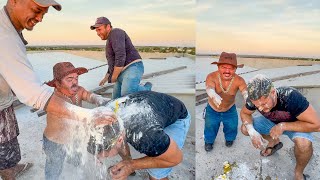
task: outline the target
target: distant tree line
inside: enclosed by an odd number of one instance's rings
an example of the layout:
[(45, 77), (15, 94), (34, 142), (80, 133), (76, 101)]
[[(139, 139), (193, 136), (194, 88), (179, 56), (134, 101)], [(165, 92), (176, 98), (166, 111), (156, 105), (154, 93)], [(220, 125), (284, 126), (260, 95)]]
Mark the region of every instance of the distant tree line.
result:
[[(196, 54), (195, 49), (195, 47), (176, 47), (156, 46), (136, 46), (137, 50), (140, 52), (150, 52), (169, 53), (184, 53), (194, 55)], [(91, 46), (81, 45), (77, 46), (76, 45), (72, 46), (27, 46), (27, 51), (41, 51), (60, 50), (71, 50), (90, 51), (104, 51), (105, 46)]]
[[(283, 57), (275, 56), (259, 55), (237, 55), (237, 57), (244, 58), (253, 58), (270, 59), (276, 59), (293, 60), (299, 60), (316, 61), (320, 61), (320, 59), (316, 58), (312, 58), (298, 57)], [(219, 54), (197, 54), (197, 56), (209, 56), (218, 57), (221, 55)]]

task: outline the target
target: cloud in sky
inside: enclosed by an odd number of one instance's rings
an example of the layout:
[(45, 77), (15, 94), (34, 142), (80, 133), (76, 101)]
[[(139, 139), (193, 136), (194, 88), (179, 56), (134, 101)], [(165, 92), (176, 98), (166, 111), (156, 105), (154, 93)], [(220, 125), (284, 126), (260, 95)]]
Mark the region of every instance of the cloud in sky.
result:
[[(57, 0), (62, 6), (62, 11), (58, 12), (51, 8), (44, 18), (43, 22), (36, 25), (32, 32), (24, 31), (24, 34), (30, 45), (47, 44), (105, 44), (105, 42), (100, 40), (95, 31), (91, 31), (89, 28), (95, 21), (97, 17), (104, 16), (108, 17), (112, 21), (113, 27), (122, 28), (127, 32), (135, 45), (163, 45), (186, 46), (195, 46), (195, 0), (177, 0), (173, 1), (159, 0), (150, 1), (146, 0), (93, 0)], [(0, 0), (0, 5), (5, 5), (7, 0)]]
[(215, 0), (217, 1), (207, 1), (197, 0), (196, 37), (196, 47), (198, 53), (219, 53), (222, 51), (232, 51), (245, 54), (285, 55), (294, 56), (298, 56), (319, 57), (320, 37), (320, 2), (315, 0), (304, 2), (292, 0), (253, 1), (249, 0), (229, 1)]

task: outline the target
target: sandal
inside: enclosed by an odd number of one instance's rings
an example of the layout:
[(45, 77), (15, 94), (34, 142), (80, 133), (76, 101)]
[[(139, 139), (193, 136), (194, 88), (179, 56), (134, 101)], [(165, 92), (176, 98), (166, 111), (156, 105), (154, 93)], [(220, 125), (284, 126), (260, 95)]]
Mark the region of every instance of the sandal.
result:
[(28, 163), (24, 164), (19, 164), (16, 166), (20, 165), (24, 165), (24, 166), (21, 170), (16, 172), (15, 175), (15, 177), (19, 177), (20, 176), (25, 172), (30, 169), (33, 165), (33, 163)]
[[(260, 151), (260, 155), (266, 157), (267, 156), (271, 156), (272, 155), (276, 152), (283, 147), (283, 143), (281, 142), (279, 142), (279, 143), (275, 145), (272, 147), (268, 147), (264, 150)], [(271, 152), (267, 155), (265, 156), (263, 153), (264, 152), (269, 151), (267, 150), (271, 149)]]

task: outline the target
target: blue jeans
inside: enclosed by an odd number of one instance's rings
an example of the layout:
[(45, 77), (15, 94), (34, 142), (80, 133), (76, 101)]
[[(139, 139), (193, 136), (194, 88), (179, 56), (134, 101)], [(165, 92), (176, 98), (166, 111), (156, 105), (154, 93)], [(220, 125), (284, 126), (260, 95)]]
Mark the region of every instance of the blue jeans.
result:
[[(265, 135), (269, 135), (270, 133), (270, 131), (276, 124), (263, 116), (259, 116), (257, 117), (253, 117), (253, 125), (256, 131), (260, 133), (261, 134)], [(313, 138), (312, 133), (299, 132), (289, 131), (284, 131), (283, 134), (286, 135), (292, 140), (295, 138), (300, 137), (298, 138), (303, 138), (307, 139), (312, 142), (313, 140)]]
[(216, 111), (208, 104), (206, 108), (205, 118), (204, 137), (204, 141), (207, 143), (211, 143), (213, 144), (215, 140), (219, 130), (220, 124), (222, 121), (223, 125), (223, 131), (225, 136), (225, 140), (228, 141), (234, 141), (236, 138), (238, 130), (238, 116), (235, 104), (228, 111), (224, 112), (218, 112)]
[(112, 98), (115, 99), (123, 96), (129, 94), (140, 91), (152, 90), (151, 89), (140, 85), (140, 83), (142, 76), (144, 72), (144, 67), (142, 61), (131, 64), (122, 72), (121, 72), (113, 88), (113, 93)]
[(43, 137), (43, 148), (46, 155), (45, 172), (45, 179), (48, 180), (58, 180), (60, 175), (62, 172), (64, 162), (66, 155), (65, 145), (56, 143), (51, 141), (44, 136)]
[[(186, 118), (177, 120), (176, 122), (165, 128), (164, 127), (164, 132), (171, 138), (175, 141), (179, 148), (181, 150), (183, 147), (186, 137), (188, 131), (190, 126), (191, 118), (190, 114), (188, 112), (188, 116)], [(159, 179), (167, 177), (171, 172), (172, 171), (172, 167), (168, 168), (159, 168), (147, 169), (148, 173), (154, 178)]]

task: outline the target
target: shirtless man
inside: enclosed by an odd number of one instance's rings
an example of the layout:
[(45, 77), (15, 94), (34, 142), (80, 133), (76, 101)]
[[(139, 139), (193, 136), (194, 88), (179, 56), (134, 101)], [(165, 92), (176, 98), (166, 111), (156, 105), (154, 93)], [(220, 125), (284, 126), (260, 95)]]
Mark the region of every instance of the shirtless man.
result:
[[(44, 132), (43, 141), (43, 147), (46, 154), (45, 175), (45, 179), (59, 179), (59, 175), (61, 174), (64, 160), (66, 156), (66, 144), (70, 145), (73, 139), (72, 133), (77, 133), (77, 131), (72, 132), (75, 122), (67, 120), (49, 112), (47, 115), (47, 125)], [(82, 106), (82, 101), (86, 101), (93, 104), (99, 106), (107, 103), (109, 99), (103, 97), (89, 92), (85, 89), (78, 85), (78, 76), (89, 71), (87, 69), (82, 67), (76, 68), (69, 62), (62, 62), (56, 64), (53, 68), (54, 79), (46, 83), (48, 85), (55, 88), (54, 95), (59, 97), (63, 99), (68, 102), (77, 106)], [(77, 134), (78, 138), (82, 137), (78, 134)]]
[(218, 70), (209, 74), (206, 79), (206, 91), (209, 97), (208, 100), (208, 104), (206, 108), (205, 117), (204, 137), (205, 145), (205, 149), (207, 152), (213, 150), (213, 144), (217, 135), (220, 126), (221, 120), (224, 126), (223, 130), (225, 135), (226, 145), (227, 147), (231, 147), (237, 135), (238, 119), (235, 103), (235, 99), (237, 91), (240, 90), (245, 100), (247, 97), (247, 91), (246, 84), (243, 78), (235, 74), (237, 67), (242, 68), (244, 64), (238, 65), (237, 64), (236, 54), (230, 53), (222, 52), (220, 56), (219, 61), (210, 64), (217, 64)]

